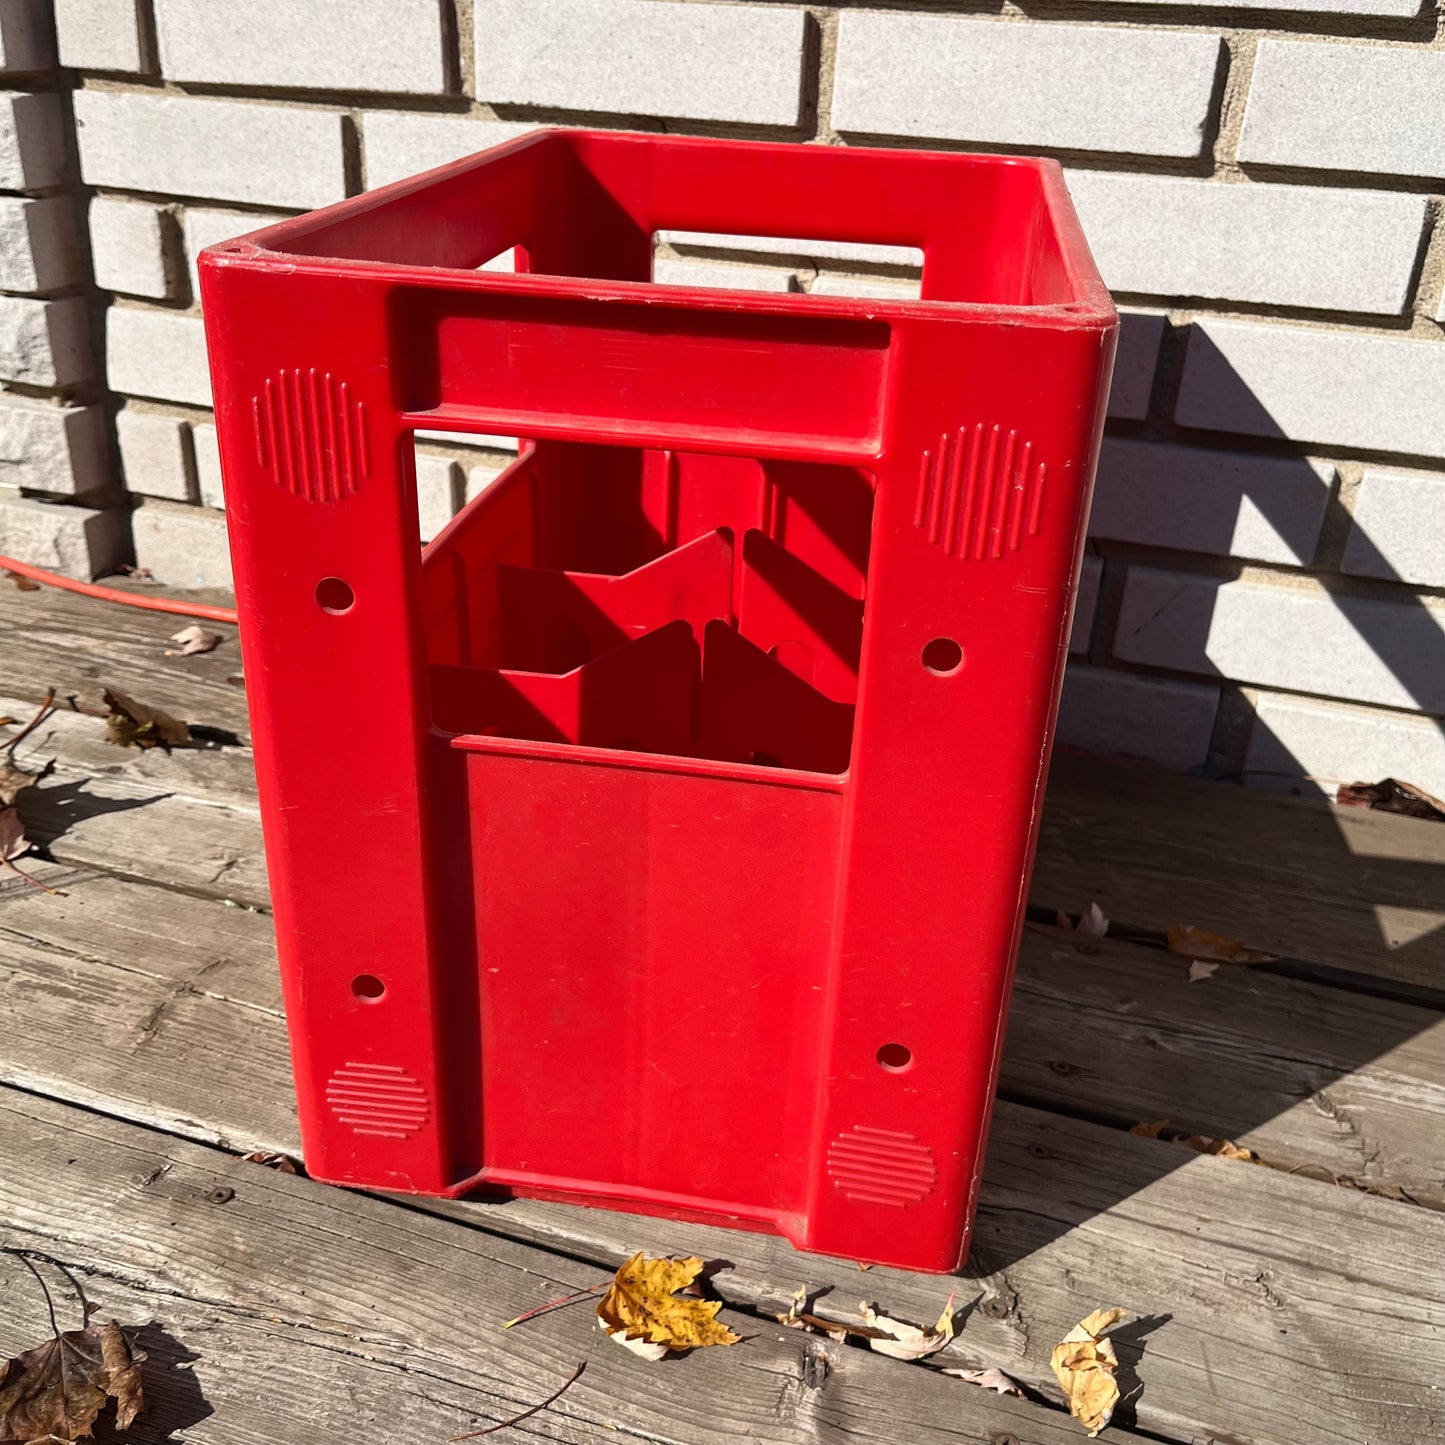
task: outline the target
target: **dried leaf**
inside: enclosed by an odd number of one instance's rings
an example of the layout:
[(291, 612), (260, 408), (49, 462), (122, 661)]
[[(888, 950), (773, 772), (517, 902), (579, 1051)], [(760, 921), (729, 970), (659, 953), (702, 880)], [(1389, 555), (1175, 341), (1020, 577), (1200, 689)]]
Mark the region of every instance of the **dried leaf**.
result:
[(22, 856), (30, 849), (31, 845), (25, 836), (23, 827), (17, 807), (11, 806), (0, 809), (0, 862), (9, 863)]
[(110, 710), (107, 720), (107, 740), (120, 746), (153, 747), (185, 746), (191, 742), (191, 736), (187, 725), (162, 711), (137, 702), (125, 694), (108, 687), (102, 697)]
[(1276, 960), (1276, 955), (1247, 948), (1237, 941), (1190, 925), (1177, 925), (1169, 930), (1167, 937), (1169, 950), (1188, 958), (1212, 961), (1217, 963), (1248, 964), (1268, 963)]
[(864, 1328), (869, 1331), (868, 1342), (872, 1350), (894, 1358), (909, 1360), (921, 1359), (942, 1350), (955, 1336), (953, 1320), (955, 1297), (952, 1293), (937, 1322), (931, 1326), (921, 1326), (891, 1317), (877, 1311), (865, 1301), (860, 1307)]
[(297, 1163), (285, 1154), (265, 1151), (253, 1151), (242, 1156), (243, 1162), (251, 1162), (272, 1168), (283, 1174), (295, 1175), (299, 1173)]
[(24, 592), (40, 591), (40, 584), (18, 572), (6, 570), (5, 575), (13, 581), (17, 589)]
[(143, 1406), (140, 1364), (146, 1355), (132, 1350), (117, 1322), (63, 1333), (0, 1366), (0, 1440), (23, 1442), (72, 1441), (91, 1434), (93, 1422), (109, 1397), (116, 1401), (116, 1426), (123, 1430), (130, 1425)]
[(0, 756), (0, 808), (10, 808), (16, 804), (19, 793), (36, 782), (40, 775), (21, 768), (8, 756)]
[(943, 1374), (960, 1378), (970, 1383), (1003, 1395), (1022, 1397), (1023, 1391), (1013, 1379), (997, 1368), (979, 1370), (959, 1369), (943, 1369)]
[(1107, 1426), (1119, 1397), (1119, 1389), (1114, 1377), (1118, 1362), (1112, 1343), (1102, 1335), (1123, 1317), (1122, 1309), (1095, 1310), (1073, 1328), (1052, 1352), (1051, 1365), (1066, 1398), (1071, 1413), (1094, 1437)]
[(622, 1332), (611, 1330), (599, 1314), (596, 1324), (612, 1341), (642, 1358), (651, 1361), (657, 1361), (666, 1357), (670, 1351), (667, 1344), (629, 1336)]
[(789, 1308), (785, 1313), (776, 1317), (779, 1324), (789, 1328), (808, 1330), (810, 1327), (802, 1312), (807, 1299), (808, 1290), (806, 1285), (800, 1285), (791, 1297)]
[(1338, 788), (1336, 801), (1342, 805), (1384, 811), (1427, 820), (1445, 820), (1445, 802), (1410, 783), (1392, 778), (1387, 778), (1373, 784), (1359, 782), (1342, 785)]
[(1188, 973), (1188, 982), (1200, 981), (1208, 978), (1217, 972), (1220, 965), (1216, 962), (1196, 959), (1190, 962)]
[(179, 648), (165, 650), (165, 656), (186, 656), (210, 652), (223, 640), (221, 635), (206, 630), (193, 623), (170, 637), (171, 641), (180, 644)]
[(1086, 936), (1095, 937), (1106, 937), (1109, 927), (1109, 920), (1096, 902), (1092, 902), (1076, 923), (1068, 914), (1056, 911), (1056, 921), (1059, 928)]
[[(741, 1338), (715, 1319), (722, 1302), (680, 1296), (676, 1293), (695, 1282), (704, 1264), (699, 1257), (647, 1259), (640, 1251), (620, 1267), (614, 1281), (597, 1307), (599, 1321), (610, 1337), (632, 1349), (639, 1343), (661, 1346), (664, 1351), (684, 1351), (695, 1347), (734, 1344)], [(661, 1356), (640, 1349), (635, 1351), (653, 1359)]]
[(1131, 1127), (1129, 1131), (1132, 1135), (1148, 1138), (1157, 1139), (1161, 1137), (1161, 1132), (1169, 1126), (1170, 1121), (1166, 1119), (1152, 1122), (1142, 1122)]
[(1196, 1135), (1185, 1136), (1176, 1129), (1172, 1131), (1169, 1120), (1136, 1124), (1128, 1131), (1132, 1134), (1143, 1137), (1161, 1139), (1193, 1149), (1197, 1152), (1262, 1165), (1267, 1165), (1253, 1151), (1228, 1139)]
[(1200, 1153), (1263, 1165), (1263, 1161), (1249, 1149), (1224, 1138), (1218, 1139), (1195, 1135), (1175, 1141), (1195, 1150)]

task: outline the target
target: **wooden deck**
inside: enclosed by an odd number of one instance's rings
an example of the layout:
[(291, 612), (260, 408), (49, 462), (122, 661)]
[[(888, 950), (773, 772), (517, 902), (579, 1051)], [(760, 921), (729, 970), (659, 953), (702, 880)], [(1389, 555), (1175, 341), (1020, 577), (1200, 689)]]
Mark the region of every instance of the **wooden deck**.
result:
[[(957, 1286), (967, 1322), (948, 1351), (912, 1364), (774, 1324), (800, 1284), (820, 1317), (852, 1318), (862, 1297), (913, 1321), (936, 1318), (950, 1282), (806, 1256), (767, 1238), (530, 1202), (453, 1204), (355, 1195), (241, 1160), (247, 1150), (298, 1151), (235, 642), (203, 657), (164, 657), (176, 620), (0, 585), (0, 712), (27, 718), (48, 686), (91, 705), (110, 684), (213, 730), (217, 746), (167, 755), (111, 747), (96, 716), (58, 711), (18, 747), (23, 764), (53, 767), (22, 803), (29, 831), (48, 851), (30, 870), (62, 894), (0, 880), (0, 1244), (41, 1251), (72, 1267), (105, 1317), (142, 1325), (151, 1405), (128, 1439), (270, 1445), (363, 1440), (430, 1445), (512, 1415), (548, 1396), (585, 1358), (588, 1370), (556, 1405), (513, 1428), (516, 1439), (676, 1442), (988, 1442), (994, 1445), (1072, 1445), (1086, 1437), (1061, 1408), (1048, 1356), (1069, 1327), (1098, 1306), (1129, 1312), (1118, 1337), (1126, 1399), (1106, 1437), (1234, 1445), (1425, 1445), (1445, 1439), (1445, 825), (1310, 803), (1068, 757), (1055, 764), (1032, 895), (1039, 920), (1097, 901), (1127, 936), (1097, 942), (1032, 923), (1026, 935), (972, 1260)], [(602, 1341), (585, 1304), (504, 1332), (500, 1322), (566, 1290), (594, 1285), (634, 1249), (722, 1261), (711, 1280), (744, 1344), (652, 1366)], [(1173, 924), (1194, 923), (1282, 956), (1189, 983), (1187, 963), (1158, 945)], [(0, 1260), (0, 1359), (44, 1338), (45, 1310), (14, 1261)], [(1189, 1132), (1234, 1138), (1267, 1162), (1263, 1168), (1127, 1132), (1134, 1123), (1167, 1119)], [(988, 1364), (1015, 1376), (1030, 1398), (1000, 1398), (938, 1369)], [(366, 708), (365, 679), (339, 708)]]

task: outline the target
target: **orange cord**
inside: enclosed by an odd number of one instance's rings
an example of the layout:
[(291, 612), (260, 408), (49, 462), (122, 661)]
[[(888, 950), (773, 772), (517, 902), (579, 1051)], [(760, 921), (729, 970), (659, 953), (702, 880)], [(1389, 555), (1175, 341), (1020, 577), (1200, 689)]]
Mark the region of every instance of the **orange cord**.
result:
[(78, 581), (0, 554), (0, 570), (50, 586), (106, 601), (146, 610), (199, 618), (216, 622), (236, 624), (238, 619), (236, 610), (211, 605), (132, 593), (98, 584)]

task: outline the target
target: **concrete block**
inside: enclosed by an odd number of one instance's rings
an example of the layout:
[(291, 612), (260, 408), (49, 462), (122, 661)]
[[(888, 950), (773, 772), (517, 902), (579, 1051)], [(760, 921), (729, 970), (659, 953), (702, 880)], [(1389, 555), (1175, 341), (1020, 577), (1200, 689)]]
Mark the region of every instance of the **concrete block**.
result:
[(344, 198), (345, 185), (340, 114), (310, 107), (104, 91), (82, 90), (74, 95), (82, 172), (87, 184), (116, 188), (306, 209)]
[(60, 63), (69, 68), (86, 71), (137, 73), (150, 69), (142, 52), (137, 0), (54, 0)]
[(54, 31), (47, 0), (6, 0), (0, 7), (0, 72), (8, 76), (41, 71), (49, 68), (55, 61)]
[(480, 120), (471, 117), (434, 115), (408, 112), (369, 111), (362, 114), (361, 127), (364, 172), (368, 190), (400, 180), (479, 152), (537, 128), (530, 122), (517, 123)]
[(799, 119), (805, 18), (801, 7), (751, 4), (687, 4), (669, 0), (477, 0), (474, 19), (477, 96), (490, 102), (620, 114), (793, 125)]
[(432, 0), (264, 0), (249, 0), (242, 6), (231, 0), (154, 0), (162, 74), (180, 82), (371, 92), (444, 93), (446, 86), (441, 7)]
[(494, 483), (502, 474), (504, 467), (481, 464), (469, 468), (466, 475), (464, 501), (469, 503)]
[(44, 387), (66, 387), (88, 380), (94, 372), (87, 303), (79, 297), (45, 300), (24, 297), (0, 296), (0, 379)]
[(661, 230), (656, 233), (656, 241), (684, 249), (738, 251), (783, 260), (802, 258), (846, 263), (851, 262), (921, 268), (925, 259), (921, 248), (809, 238), (796, 238), (699, 231)]
[(158, 583), (179, 587), (233, 587), (233, 577), (224, 515), (194, 507), (180, 507), (147, 500), (130, 515), (137, 567), (148, 568)]
[(1147, 416), (1166, 319), (1162, 314), (1136, 311), (1121, 311), (1119, 336), (1108, 406), (1108, 417), (1125, 420), (1142, 420)]
[(201, 251), (209, 246), (238, 238), (284, 218), (285, 213), (277, 212), (262, 213), (229, 211), (188, 206), (183, 210), (182, 225), (191, 296), (199, 297), (197, 259)]
[(0, 93), (0, 191), (38, 191), (59, 185), (64, 179), (64, 125), (59, 99), (54, 93)]
[(461, 482), (461, 468), (449, 459), (419, 453), (416, 458), (416, 473), (420, 538), (423, 543), (430, 541), (450, 521), (456, 510)]
[(1138, 567), (1129, 569), (1113, 651), (1122, 660), (1194, 673), (1223, 676), (1244, 683), (1411, 710), (1445, 713), (1445, 604), (1421, 599), (1390, 601), (1332, 593), (1306, 578), (1275, 582), (1235, 581)]
[(1428, 203), (1423, 196), (1361, 190), (1258, 183), (1231, 184), (1205, 180), (1070, 171), (1068, 185), (1105, 283), (1116, 293), (1234, 301), (1381, 315), (1399, 315), (1407, 305)]
[(14, 496), (0, 497), (0, 551), (21, 561), (83, 581), (113, 570), (125, 559), (129, 546), (123, 509), (93, 510), (89, 508)]
[(1191, 771), (1204, 766), (1221, 695), (1218, 687), (1141, 676), (1072, 662), (1068, 669), (1061, 698), (1057, 734), (1060, 745), (1103, 756), (1123, 758), (1177, 771)]
[(777, 292), (788, 292), (791, 288), (794, 273), (785, 269), (714, 262), (656, 258), (653, 267), (653, 279), (657, 284), (731, 290)]
[(1241, 162), (1413, 176), (1445, 177), (1445, 52), (1404, 46), (1351, 45), (1264, 38), (1258, 44), (1238, 152)]
[(1406, 337), (1369, 335), (1363, 332), (1205, 318), (1193, 323), (1175, 416), (1186, 427), (1445, 458), (1445, 346)]
[(922, 282), (918, 279), (863, 277), (835, 272), (821, 272), (813, 280), (808, 293), (814, 295), (852, 297), (890, 301), (907, 301), (919, 299)]
[(1102, 560), (1096, 556), (1085, 556), (1082, 563), (1069, 647), (1070, 655), (1085, 655), (1088, 651), (1096, 614), (1103, 567)]
[(1389, 776), (1413, 784), (1438, 797), (1445, 797), (1445, 736), (1438, 719), (1265, 693), (1259, 696), (1243, 766), (1244, 783), (1269, 790), (1333, 797), (1341, 785), (1356, 782), (1377, 782)]
[(192, 425), (192, 440), (200, 500), (205, 507), (224, 509), (225, 503), (216, 426), (209, 424)]
[(1201, 151), (1223, 41), (1215, 34), (1054, 24), (1022, 24), (1006, 20), (847, 10), (840, 17), (832, 116), (840, 132), (936, 138), (988, 144), (1037, 145), (1146, 155), (1197, 156)]
[(194, 500), (194, 491), (186, 445), (186, 423), (176, 417), (139, 412), (127, 407), (118, 414), (116, 424), (126, 487), (132, 494), (161, 497), (184, 502)]
[(8, 397), (0, 398), (0, 485), (59, 495), (81, 495), (108, 484), (111, 479), (103, 413), (98, 406), (68, 407)]
[[(1314, 15), (1349, 15), (1406, 18), (1418, 15), (1421, 10), (1421, 0), (1191, 0), (1191, 9), (1228, 9), (1244, 12), (1253, 11), (1302, 12)], [(1126, 4), (1154, 5), (1158, 0), (1121, 0)]]
[(438, 442), (442, 444), (516, 453), (518, 449), (518, 438), (487, 434), (460, 433), (430, 430), (419, 430), (414, 434), (417, 440)]
[(123, 394), (207, 406), (212, 404), (203, 319), (170, 311), (111, 306), (107, 318), (107, 364), (110, 389)]
[(165, 299), (175, 295), (177, 278), (169, 236), (171, 221), (160, 207), (146, 203), (97, 196), (91, 203), (89, 221), (95, 282), (103, 289), (132, 296)]
[(1102, 448), (1089, 527), (1091, 537), (1271, 562), (1308, 565), (1313, 560), (1334, 479), (1334, 468), (1326, 463), (1289, 458), (1268, 458), (1106, 437)]
[(1353, 505), (1353, 518), (1341, 565), (1346, 573), (1402, 581), (1428, 587), (1445, 588), (1445, 475), (1410, 473), (1370, 467), (1364, 471)]
[(79, 282), (80, 274), (74, 212), (69, 198), (57, 197), (33, 200), (0, 196), (0, 291), (44, 293), (62, 289)]

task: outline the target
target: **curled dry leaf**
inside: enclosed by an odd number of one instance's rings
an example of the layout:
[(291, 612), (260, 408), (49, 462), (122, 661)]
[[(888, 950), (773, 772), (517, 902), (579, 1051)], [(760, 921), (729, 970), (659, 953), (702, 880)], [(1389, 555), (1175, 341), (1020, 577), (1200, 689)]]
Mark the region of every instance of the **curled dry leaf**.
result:
[(943, 1374), (960, 1378), (967, 1382), (1004, 1395), (1022, 1397), (1023, 1393), (1021, 1387), (1013, 1379), (997, 1368), (990, 1368), (981, 1370), (959, 1369), (944, 1369)]
[(18, 809), (14, 806), (0, 808), (0, 862), (9, 863), (25, 854), (31, 845), (25, 835)]
[(1212, 961), (1217, 963), (1254, 964), (1274, 962), (1278, 955), (1247, 948), (1238, 941), (1189, 925), (1177, 925), (1169, 930), (1167, 937), (1169, 951), (1191, 959)]
[(132, 1349), (119, 1325), (113, 1322), (64, 1333), (0, 1365), (0, 1440), (39, 1445), (76, 1440), (92, 1433), (92, 1424), (109, 1397), (116, 1401), (116, 1426), (127, 1429), (143, 1406), (140, 1365), (146, 1355)]
[(1067, 914), (1060, 911), (1056, 912), (1056, 921), (1059, 928), (1090, 937), (1103, 937), (1107, 935), (1109, 927), (1109, 920), (1096, 902), (1091, 902), (1088, 908), (1076, 922)]
[(205, 630), (197, 624), (191, 624), (170, 637), (170, 641), (180, 644), (177, 648), (165, 650), (165, 656), (183, 656), (207, 653), (214, 649), (222, 640), (222, 635)]
[(1148, 1138), (1159, 1139), (1162, 1135), (1163, 1131), (1169, 1127), (1170, 1121), (1166, 1119), (1152, 1122), (1142, 1122), (1131, 1127), (1129, 1131), (1132, 1135)]
[(1251, 1150), (1224, 1138), (1213, 1138), (1194, 1135), (1175, 1141), (1198, 1152), (1240, 1161), (1263, 1165), (1263, 1161)]
[(7, 570), (4, 575), (12, 580), (18, 590), (26, 592), (40, 591), (40, 584), (18, 572)]
[(192, 742), (188, 726), (162, 711), (137, 702), (124, 693), (107, 688), (102, 696), (109, 710), (107, 718), (107, 740), (121, 746), (147, 748), (156, 747), (183, 746)]
[(1445, 802), (1413, 784), (1392, 778), (1386, 778), (1374, 784), (1359, 782), (1342, 785), (1338, 788), (1336, 801), (1342, 805), (1395, 813), (1417, 818), (1440, 821), (1445, 820)]
[(805, 1311), (808, 1287), (801, 1285), (791, 1298), (789, 1311), (777, 1317), (778, 1323), (789, 1328), (818, 1332), (839, 1343), (851, 1336), (867, 1343), (870, 1349), (896, 1358), (912, 1360), (926, 1357), (944, 1348), (955, 1335), (953, 1322), (955, 1297), (952, 1293), (937, 1322), (931, 1326), (921, 1326), (889, 1316), (866, 1302), (860, 1303), (859, 1323), (822, 1318)]
[[(34, 715), (21, 730), (3, 744), (3, 753), (0, 757), (0, 809), (12, 809), (17, 802), (20, 792), (37, 782), (43, 773), (28, 771), (15, 763), (13, 757), (16, 746), (42, 723), (52, 710), (54, 691), (51, 687)], [(7, 718), (7, 722), (13, 723), (17, 719)]]
[(243, 1162), (252, 1162), (271, 1168), (282, 1174), (297, 1175), (299, 1171), (297, 1163), (285, 1154), (265, 1151), (253, 1151), (242, 1156)]
[(1185, 1135), (1177, 1129), (1172, 1129), (1168, 1120), (1138, 1123), (1128, 1130), (1132, 1135), (1163, 1140), (1190, 1148), (1197, 1152), (1262, 1165), (1267, 1163), (1251, 1150), (1228, 1139), (1196, 1135)]
[(680, 1352), (701, 1346), (734, 1344), (741, 1338), (716, 1319), (722, 1302), (680, 1296), (677, 1292), (693, 1284), (704, 1265), (699, 1257), (647, 1259), (640, 1251), (623, 1264), (597, 1308), (598, 1324), (612, 1339), (646, 1358), (657, 1359), (669, 1351)]
[(1119, 1389), (1114, 1377), (1118, 1363), (1112, 1342), (1102, 1336), (1123, 1317), (1122, 1309), (1095, 1310), (1070, 1331), (1051, 1353), (1051, 1366), (1065, 1395), (1071, 1413), (1094, 1437), (1108, 1425), (1119, 1397)]
[(874, 1351), (897, 1359), (914, 1360), (924, 1358), (941, 1350), (953, 1339), (955, 1331), (953, 1321), (955, 1297), (952, 1293), (938, 1320), (931, 1326), (922, 1326), (896, 1319), (877, 1311), (865, 1301), (859, 1307), (869, 1346)]

